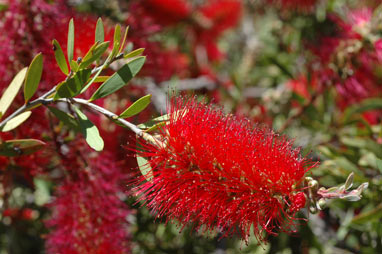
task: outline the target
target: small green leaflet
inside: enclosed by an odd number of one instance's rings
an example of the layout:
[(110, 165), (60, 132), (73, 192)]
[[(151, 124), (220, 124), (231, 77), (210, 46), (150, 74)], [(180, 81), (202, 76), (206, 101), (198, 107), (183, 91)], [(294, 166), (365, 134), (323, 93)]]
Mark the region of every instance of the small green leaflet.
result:
[(76, 62), (78, 61), (72, 60), (71, 59), (70, 64), (71, 69), (73, 72), (77, 72), (79, 67), (78, 63)]
[(91, 73), (91, 69), (86, 69), (78, 71), (72, 78), (71, 78), (64, 82), (59, 84), (57, 88), (57, 91), (54, 97), (55, 100), (61, 98), (72, 98), (80, 93), (81, 90), (84, 86), (90, 77)]
[(85, 114), (80, 111), (77, 107), (73, 106), (74, 109), (78, 117), (78, 121), (81, 133), (82, 133), (85, 138), (86, 141), (90, 147), (97, 151), (102, 151), (104, 147), (104, 143), (102, 139), (96, 126), (89, 120)]
[(121, 28), (119, 24), (118, 23), (115, 27), (114, 36), (113, 47), (111, 57), (112, 55), (111, 59), (113, 59), (115, 57), (119, 50), (121, 42)]
[(99, 87), (89, 100), (92, 101), (104, 97), (113, 93), (121, 88), (126, 84), (139, 72), (143, 65), (145, 61), (146, 57), (139, 57), (126, 64), (120, 69), (115, 73)]
[(127, 118), (135, 115), (139, 113), (143, 110), (150, 104), (151, 100), (151, 94), (150, 94), (141, 98), (136, 101), (122, 113), (121, 113), (119, 117), (122, 118)]
[(55, 58), (58, 65), (62, 72), (66, 75), (68, 75), (69, 71), (69, 69), (66, 61), (65, 56), (61, 47), (57, 40), (53, 39), (55, 40), (52, 41)]
[[(153, 179), (153, 174), (151, 166), (148, 160), (144, 157), (138, 155), (138, 152), (136, 156), (138, 166), (141, 173), (145, 178), (146, 180), (151, 182)], [(137, 149), (141, 150), (143, 149), (139, 143), (138, 139), (137, 141)]]
[(2, 132), (6, 132), (12, 130), (17, 127), (29, 118), (32, 112), (31, 111), (27, 111), (18, 115), (10, 120), (4, 125), (0, 131)]
[(94, 46), (94, 48), (92, 47), (82, 60), (82, 61), (79, 66), (78, 69), (83, 69), (87, 67), (95, 61), (98, 60), (107, 49), (109, 45), (109, 42), (104, 42), (100, 44), (96, 43)]
[(95, 37), (95, 42), (101, 43), (104, 42), (104, 26), (101, 18), (98, 18), (96, 26)]
[(5, 113), (13, 101), (20, 89), (23, 83), (25, 76), (27, 72), (27, 68), (23, 68), (14, 78), (11, 82), (10, 84), (4, 92), (0, 100), (0, 117), (5, 114)]
[(14, 140), (8, 140), (2, 143), (0, 143), (0, 155), (5, 156), (15, 156), (26, 155), (31, 154), (39, 150), (45, 146), (46, 144), (43, 142), (39, 140), (35, 139), (16, 139)]
[(24, 94), (25, 102), (27, 103), (34, 94), (36, 91), (42, 75), (43, 67), (43, 58), (41, 53), (40, 53), (35, 56), (30, 65), (26, 74), (25, 81), (24, 90)]
[(141, 55), (145, 49), (144, 48), (140, 48), (138, 49), (137, 49), (128, 53), (123, 57), (125, 58), (131, 58)]
[(79, 132), (80, 131), (79, 124), (75, 118), (71, 115), (58, 109), (57, 108), (48, 106), (48, 109), (61, 121), (67, 126), (74, 130)]
[(120, 46), (119, 52), (118, 52), (119, 54), (123, 52), (126, 41), (129, 28), (129, 26), (127, 26), (125, 30), (125, 31), (122, 42)]
[(73, 59), (74, 45), (74, 23), (73, 18), (72, 18), (69, 23), (68, 33), (67, 46), (67, 50), (68, 60), (70, 64)]

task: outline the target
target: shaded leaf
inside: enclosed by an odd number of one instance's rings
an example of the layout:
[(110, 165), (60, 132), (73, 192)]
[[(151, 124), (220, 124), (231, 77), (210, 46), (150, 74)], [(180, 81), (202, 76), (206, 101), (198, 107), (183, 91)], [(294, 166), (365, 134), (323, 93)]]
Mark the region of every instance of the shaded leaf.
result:
[[(148, 181), (152, 181), (153, 179), (153, 173), (152, 168), (149, 162), (146, 158), (141, 156), (137, 153), (136, 157), (138, 166), (141, 173), (145, 178)], [(142, 146), (139, 143), (139, 141), (137, 141), (137, 148), (138, 150), (142, 150)]]
[(366, 99), (361, 102), (360, 103), (347, 108), (344, 114), (344, 122), (348, 122), (351, 116), (358, 113), (362, 113), (371, 110), (382, 109), (382, 99), (380, 98), (369, 98), (371, 99)]
[(376, 164), (379, 171), (382, 173), (382, 160), (378, 158), (376, 160)]
[(13, 101), (20, 89), (23, 83), (25, 76), (27, 72), (27, 68), (23, 68), (22, 70), (18, 72), (16, 76), (13, 79), (10, 84), (4, 92), (0, 100), (0, 117), (5, 114), (5, 113)]
[(10, 120), (4, 125), (0, 131), (5, 132), (12, 130), (17, 127), (29, 118), (32, 112), (31, 111), (27, 111), (18, 115)]
[(39, 150), (47, 144), (37, 139), (16, 139), (14, 140), (8, 140), (0, 144), (0, 155), (5, 156), (15, 156), (26, 155), (31, 154)]
[(62, 83), (57, 87), (57, 91), (54, 97), (54, 99), (65, 98), (71, 98), (79, 94), (81, 90), (84, 86), (90, 77), (91, 73), (91, 69), (85, 69), (77, 72), (73, 77)]
[(68, 75), (69, 71), (69, 69), (66, 61), (65, 56), (61, 47), (57, 40), (53, 39), (55, 40), (52, 41), (55, 58), (58, 65), (62, 72), (66, 75)]
[(80, 131), (80, 129), (77, 120), (70, 114), (53, 107), (48, 106), (48, 109), (61, 121), (67, 126), (70, 128), (75, 130), (76, 131)]
[(142, 67), (145, 61), (145, 57), (139, 57), (130, 62), (126, 64), (101, 85), (97, 90), (92, 96), (89, 101), (92, 101), (96, 99), (104, 97), (113, 93), (121, 88), (135, 76), (139, 71)]
[(352, 219), (351, 223), (359, 224), (363, 224), (368, 223), (373, 221), (378, 220), (382, 217), (382, 204), (379, 204), (378, 206), (371, 210), (366, 212), (363, 212), (359, 214)]
[(86, 141), (90, 147), (97, 151), (102, 151), (104, 147), (104, 143), (102, 139), (96, 126), (89, 120), (85, 114), (81, 112), (78, 108), (73, 106), (73, 107), (75, 111), (78, 116), (78, 121), (81, 133), (82, 133)]
[(24, 90), (24, 94), (25, 102), (28, 102), (32, 96), (33, 96), (37, 89), (39, 83), (41, 79), (43, 68), (43, 58), (41, 53), (40, 53), (35, 56), (30, 65), (26, 74), (25, 81)]
[(98, 18), (96, 26), (95, 37), (95, 42), (99, 42), (100, 43), (104, 42), (104, 27), (103, 22), (101, 18)]
[(73, 59), (74, 45), (74, 23), (73, 18), (72, 18), (69, 23), (68, 33), (67, 46), (67, 51), (68, 59), (69, 63), (71, 63)]
[(151, 94), (144, 96), (136, 101), (122, 113), (121, 113), (119, 117), (122, 118), (127, 118), (135, 115), (139, 113), (143, 110), (150, 104), (151, 100)]

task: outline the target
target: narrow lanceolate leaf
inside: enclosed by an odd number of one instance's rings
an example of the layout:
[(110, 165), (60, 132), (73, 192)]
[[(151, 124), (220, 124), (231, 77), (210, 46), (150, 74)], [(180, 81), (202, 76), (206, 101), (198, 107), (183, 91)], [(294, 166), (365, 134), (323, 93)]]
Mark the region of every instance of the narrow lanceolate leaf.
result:
[(95, 42), (99, 42), (100, 43), (104, 42), (104, 26), (101, 18), (100, 17), (97, 21), (95, 35)]
[(67, 46), (67, 52), (69, 64), (73, 59), (74, 45), (74, 23), (73, 18), (72, 18), (69, 23), (68, 35)]
[[(140, 156), (137, 154), (136, 153), (137, 163), (137, 164), (141, 173), (145, 178), (148, 181), (152, 181), (153, 179), (153, 175), (152, 168), (147, 158)], [(142, 150), (142, 148), (138, 141), (137, 142), (137, 149)]]
[(122, 42), (120, 46), (120, 49), (118, 53), (120, 54), (121, 53), (125, 50), (124, 49), (126, 41), (129, 28), (129, 26), (127, 26), (125, 30)]
[(94, 83), (101, 83), (106, 81), (110, 76), (98, 76), (94, 81)]
[(71, 59), (70, 64), (71, 69), (73, 72), (77, 72), (79, 68), (79, 66), (77, 62), (78, 61), (72, 60)]
[(79, 66), (79, 68), (80, 70), (87, 67), (95, 61), (98, 60), (107, 49), (109, 45), (109, 42), (103, 42), (95, 47), (94, 49), (89, 50), (89, 51), (85, 56)]
[(141, 98), (136, 101), (122, 113), (121, 113), (119, 117), (122, 118), (127, 118), (135, 115), (139, 113), (143, 110), (150, 104), (151, 98), (151, 94), (150, 94)]
[(53, 107), (48, 106), (48, 109), (61, 121), (67, 126), (72, 129), (76, 131), (80, 131), (79, 125), (76, 119), (70, 114)]
[(5, 113), (9, 107), (19, 91), (23, 83), (25, 76), (27, 72), (27, 68), (23, 68), (14, 78), (10, 84), (4, 92), (0, 100), (0, 117), (5, 114)]
[(140, 49), (137, 49), (128, 53), (123, 57), (125, 58), (131, 58), (141, 55), (144, 51), (146, 49), (142, 48), (138, 48)]
[(73, 76), (73, 77), (62, 83), (58, 85), (56, 94), (55, 94), (54, 98), (55, 100), (61, 98), (72, 98), (79, 94), (82, 88), (83, 88), (90, 77), (91, 73), (91, 69), (84, 69), (79, 71)]
[(14, 140), (8, 140), (0, 144), (0, 155), (3, 156), (15, 156), (26, 155), (31, 154), (39, 150), (47, 144), (37, 139), (16, 139)]
[(61, 47), (57, 40), (53, 39), (55, 40), (52, 41), (55, 58), (58, 65), (62, 72), (66, 75), (68, 75), (69, 71), (68, 65), (66, 61), (65, 56)]
[(113, 93), (121, 88), (127, 83), (139, 72), (143, 65), (145, 61), (145, 57), (139, 57), (126, 64), (101, 85), (97, 90), (92, 96), (89, 101), (92, 101), (96, 99), (104, 97), (112, 93)]
[(85, 138), (86, 141), (90, 147), (97, 151), (102, 151), (104, 147), (104, 143), (102, 139), (96, 126), (89, 120), (85, 114), (81, 112), (78, 108), (74, 107), (73, 107), (78, 117), (78, 121), (81, 133), (82, 133)]
[(0, 131), (2, 132), (6, 132), (12, 130), (17, 127), (29, 118), (32, 112), (31, 111), (27, 111), (15, 117), (10, 120), (4, 125)]
[(43, 69), (43, 58), (41, 53), (39, 53), (39, 54), (35, 56), (30, 65), (26, 74), (25, 80), (24, 93), (25, 102), (28, 102), (32, 96), (33, 96), (37, 89), (39, 82), (40, 82)]
[(114, 39), (112, 53), (112, 60), (115, 57), (119, 50), (121, 42), (121, 28), (119, 24), (118, 23), (115, 27), (114, 35)]

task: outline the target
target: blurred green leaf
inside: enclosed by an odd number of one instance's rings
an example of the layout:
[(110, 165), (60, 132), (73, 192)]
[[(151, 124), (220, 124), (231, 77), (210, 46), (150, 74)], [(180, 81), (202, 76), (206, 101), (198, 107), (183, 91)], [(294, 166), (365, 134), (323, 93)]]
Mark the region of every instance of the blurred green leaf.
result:
[(92, 96), (89, 101), (91, 101), (104, 97), (113, 93), (121, 88), (125, 85), (139, 72), (142, 67), (144, 63), (146, 58), (144, 57), (139, 57), (135, 59), (126, 64), (101, 85), (98, 89)]
[(27, 111), (18, 115), (10, 120), (4, 125), (0, 131), (2, 132), (6, 132), (12, 130), (17, 127), (29, 118), (32, 112), (31, 111)]
[(27, 103), (34, 94), (36, 91), (39, 83), (41, 79), (43, 68), (43, 58), (41, 53), (40, 53), (35, 56), (30, 65), (26, 74), (25, 81), (24, 90), (24, 94), (25, 102)]
[(0, 155), (5, 156), (15, 156), (26, 155), (31, 154), (43, 148), (43, 147), (47, 144), (42, 141), (35, 139), (16, 139), (12, 140), (8, 140), (2, 143), (0, 143)]
[(0, 118), (4, 115), (11, 104), (18, 93), (22, 85), (27, 72), (27, 68), (23, 68), (22, 70), (18, 72), (4, 92), (0, 100)]
[(361, 102), (360, 103), (347, 108), (344, 113), (344, 122), (347, 123), (354, 114), (361, 113), (371, 110), (373, 110), (382, 109), (382, 99), (380, 98), (372, 98), (370, 99), (366, 99)]
[(78, 116), (78, 119), (80, 130), (89, 146), (95, 150), (98, 151), (102, 151), (104, 147), (104, 143), (102, 139), (96, 126), (89, 120), (85, 114), (80, 111), (77, 107), (73, 106), (73, 107), (75, 111)]
[(83, 88), (90, 77), (91, 73), (91, 69), (85, 69), (78, 71), (73, 77), (64, 82), (63, 82), (57, 86), (57, 91), (54, 97), (55, 100), (61, 98), (70, 98), (74, 97), (79, 94), (82, 88)]
[(371, 210), (363, 213), (359, 214), (352, 219), (351, 223), (358, 224), (362, 224), (369, 223), (373, 221), (378, 220), (382, 217), (382, 203), (378, 205), (378, 206)]
[(54, 53), (56, 61), (59, 67), (64, 74), (67, 75), (69, 74), (69, 69), (66, 61), (65, 56), (61, 47), (57, 40), (54, 39), (52, 42), (53, 46)]
[(46, 204), (50, 201), (50, 192), (49, 190), (52, 183), (49, 182), (41, 178), (34, 177), (33, 180), (35, 188), (35, 201), (36, 205), (42, 206)]
[(98, 18), (96, 26), (95, 37), (95, 42), (101, 43), (104, 42), (104, 27), (103, 22), (101, 18)]
[(48, 109), (61, 121), (66, 125), (72, 129), (73, 129), (76, 131), (80, 131), (79, 125), (77, 121), (73, 116), (68, 113), (62, 111), (54, 107), (52, 107), (48, 106)]
[(382, 173), (382, 160), (378, 158), (376, 160), (377, 169)]
[(71, 69), (73, 72), (77, 72), (79, 68), (79, 66), (77, 62), (78, 61), (72, 60), (71, 59), (70, 64)]
[(363, 148), (368, 150), (376, 154), (378, 158), (379, 157), (382, 157), (382, 145), (379, 144), (369, 138), (363, 137), (365, 138), (359, 137), (350, 137), (342, 136), (341, 138), (340, 136), (340, 141), (344, 144), (351, 147)]
[(144, 96), (136, 101), (122, 113), (121, 113), (119, 117), (122, 118), (127, 118), (135, 115), (139, 113), (143, 110), (150, 104), (151, 100), (151, 94), (147, 94), (149, 95)]
[(71, 63), (73, 59), (74, 47), (74, 23), (73, 19), (74, 18), (70, 19), (68, 31), (67, 47), (67, 51), (68, 59), (69, 63)]

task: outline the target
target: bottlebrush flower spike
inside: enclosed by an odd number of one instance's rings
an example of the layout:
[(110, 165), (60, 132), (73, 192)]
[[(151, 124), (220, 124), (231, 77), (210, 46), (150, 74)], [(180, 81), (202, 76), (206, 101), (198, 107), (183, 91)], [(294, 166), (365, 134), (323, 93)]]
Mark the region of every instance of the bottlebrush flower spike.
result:
[(264, 241), (263, 230), (273, 235), (280, 231), (290, 232), (294, 231), (297, 219), (295, 213), (305, 206), (305, 196), (301, 186), (305, 173), (315, 165), (307, 159), (299, 157), (299, 149), (292, 148), (292, 142), (264, 127), (257, 126), (253, 129), (248, 121), (231, 115), (226, 116), (222, 111), (193, 100), (174, 100), (170, 109), (170, 119), (160, 131), (163, 141), (156, 146), (144, 145), (144, 152), (137, 152), (142, 156), (148, 157), (154, 178), (150, 181), (142, 181), (136, 189), (139, 200), (144, 202), (158, 218), (166, 215), (167, 221), (174, 219), (183, 227), (191, 223), (197, 231), (203, 227), (204, 231), (220, 230), (225, 237), (238, 232), (244, 240), (248, 241), (252, 224), (254, 233), (258, 240)]

